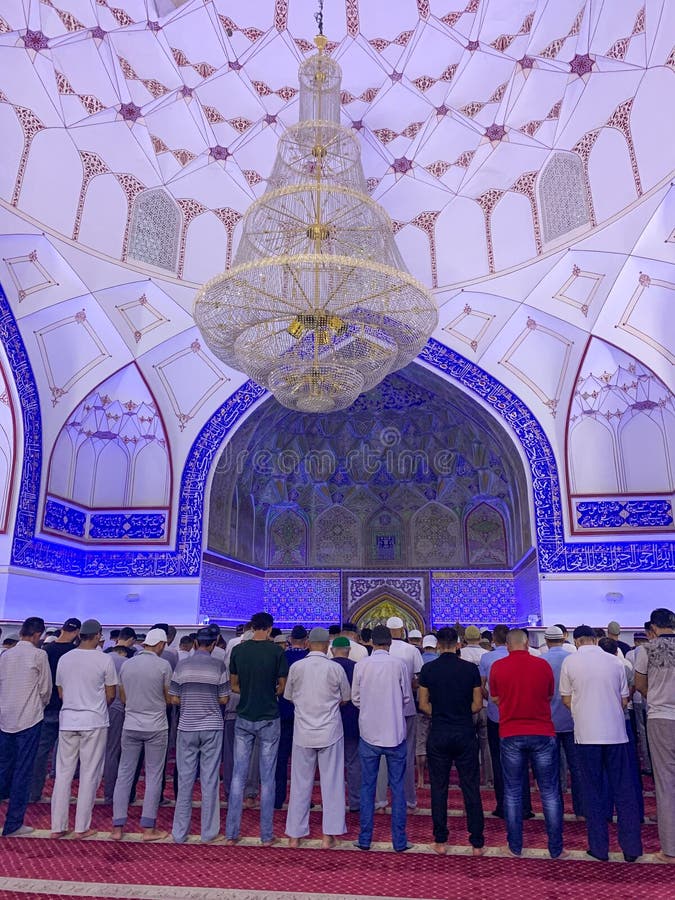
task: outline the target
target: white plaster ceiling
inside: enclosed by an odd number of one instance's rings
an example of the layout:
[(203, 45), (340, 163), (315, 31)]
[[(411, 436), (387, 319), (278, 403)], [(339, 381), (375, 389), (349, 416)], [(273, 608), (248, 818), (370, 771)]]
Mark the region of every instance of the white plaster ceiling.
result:
[[(410, 270), (435, 290), (441, 312), (437, 338), (475, 361), (517, 392), (531, 406), (558, 448), (562, 447), (566, 410), (589, 337), (612, 342), (674, 387), (675, 333), (670, 316), (675, 288), (675, 198), (669, 184), (675, 165), (675, 4), (666, 0), (564, 0), (399, 0), (385, 5), (363, 0), (325, 0), (325, 25), (330, 51), (343, 67), (343, 120), (360, 134), (368, 187), (393, 218), (397, 240)], [(46, 440), (51, 442), (78, 402), (113, 372), (136, 360), (164, 413), (175, 457), (180, 459), (208, 415), (245, 379), (212, 358), (198, 343), (190, 312), (195, 288), (222, 268), (238, 237), (237, 222), (249, 204), (264, 191), (279, 136), (297, 117), (297, 65), (313, 48), (315, 2), (308, 0), (189, 0), (185, 3), (133, 0), (0, 0), (0, 278), (22, 328), (42, 395)], [(123, 258), (131, 198), (143, 189), (163, 186), (183, 209), (185, 244), (177, 276)], [(588, 222), (547, 242), (540, 199), (540, 173), (557, 150), (581, 159)]]

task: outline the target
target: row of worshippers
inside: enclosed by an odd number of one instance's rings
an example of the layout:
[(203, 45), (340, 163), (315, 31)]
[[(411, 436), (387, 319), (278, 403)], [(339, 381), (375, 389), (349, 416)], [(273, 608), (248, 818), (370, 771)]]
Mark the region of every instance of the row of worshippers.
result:
[[(348, 659), (358, 644), (341, 635), (331, 643), (327, 629), (311, 629), (306, 656), (298, 628), (288, 650), (271, 640), (272, 616), (261, 612), (252, 618), (250, 634), (222, 650), (216, 625), (198, 630), (195, 650), (176, 663), (166, 657), (167, 629), (153, 628), (146, 635), (142, 651), (116, 667), (113, 654), (98, 653), (103, 631), (97, 620), (65, 622), (62, 634), (79, 634), (78, 648), (60, 654), (52, 681), (49, 654), (39, 648), (45, 621), (27, 618), (16, 647), (0, 656), (0, 796), (10, 796), (3, 835), (21, 835), (32, 831), (23, 822), (44, 715), (54, 687), (61, 702), (55, 780), (52, 795), (52, 832), (55, 838), (69, 833), (69, 798), (76, 765), (80, 771), (74, 835), (89, 837), (94, 800), (104, 767), (110, 706), (117, 696), (125, 708), (120, 761), (113, 797), (113, 839), (122, 838), (141, 753), (145, 759), (145, 791), (141, 821), (145, 841), (166, 837), (156, 826), (168, 741), (167, 705), (180, 707), (176, 739), (177, 795), (172, 832), (176, 843), (188, 839), (196, 774), (201, 780), (201, 841), (238, 843), (251, 758), (258, 745), (260, 787), (260, 834), (263, 845), (274, 843), (273, 810), (280, 805), (275, 780), (283, 722), (279, 697), (293, 705), (290, 794), (285, 828), (292, 847), (307, 835), (316, 766), (321, 782), (323, 846), (331, 847), (346, 830), (344, 768), (354, 750), (360, 771), (347, 792), (350, 808), (360, 810), (359, 849), (370, 848), (382, 758), (386, 759), (386, 781), (391, 791), (393, 848), (407, 850), (406, 813), (414, 805), (415, 689), (419, 688), (419, 710), (431, 720), (426, 745), (430, 778), (434, 851), (444, 854), (448, 842), (447, 807), (450, 766), (456, 764), (464, 797), (470, 843), (478, 856), (484, 844), (476, 717), (486, 696), (498, 815), (505, 817), (509, 852), (519, 857), (523, 846), (523, 819), (532, 815), (529, 803), (529, 765), (533, 767), (541, 796), (551, 857), (564, 857), (559, 754), (563, 749), (576, 787), (577, 814), (586, 820), (590, 856), (608, 859), (608, 819), (616, 806), (619, 842), (628, 862), (642, 855), (640, 791), (635, 775), (630, 723), (624, 713), (630, 698), (627, 661), (618, 659), (616, 648), (600, 647), (595, 630), (582, 624), (572, 634), (578, 653), (570, 653), (561, 627), (546, 629), (547, 654), (542, 658), (529, 651), (526, 631), (497, 625), (493, 633), (494, 649), (472, 662), (459, 656), (457, 630), (443, 627), (436, 636), (438, 656), (424, 663), (419, 649), (404, 640), (403, 622), (395, 617), (371, 630), (372, 653)], [(648, 731), (655, 782), (662, 862), (675, 862), (675, 816), (672, 779), (675, 762), (675, 614), (664, 608), (650, 614), (650, 640), (633, 651), (634, 684), (647, 701)], [(238, 697), (233, 729), (232, 772), (224, 837), (220, 835), (219, 773), (223, 754), (223, 711), (233, 694)]]

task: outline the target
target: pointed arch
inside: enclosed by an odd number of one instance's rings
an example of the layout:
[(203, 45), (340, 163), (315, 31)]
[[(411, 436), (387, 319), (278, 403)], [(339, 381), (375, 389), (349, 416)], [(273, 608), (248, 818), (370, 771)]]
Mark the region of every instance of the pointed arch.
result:
[(648, 366), (622, 349), (598, 337), (590, 337), (582, 356), (568, 410), (566, 426), (565, 454), (570, 520), (573, 533), (588, 533), (589, 529), (611, 531), (673, 530), (673, 492), (675, 488), (675, 395)]
[(313, 534), (312, 563), (321, 566), (357, 566), (361, 564), (362, 543), (360, 539), (361, 526), (358, 517), (343, 505), (329, 507), (318, 515), (314, 523)]
[(305, 518), (297, 511), (293, 509), (285, 509), (268, 519), (267, 538), (267, 555), (268, 565), (273, 568), (278, 568), (303, 566), (307, 565), (308, 535), (308, 527)]
[(466, 517), (464, 527), (468, 566), (476, 568), (502, 566), (508, 566), (507, 534), (504, 519), (500, 511), (490, 504), (481, 502), (470, 511)]
[(412, 554), (411, 565), (435, 568), (449, 568), (464, 564), (463, 543), (460, 532), (460, 523), (456, 515), (452, 510), (438, 502), (432, 500), (415, 512), (410, 523)]
[[(51, 451), (47, 473), (47, 493), (43, 526), (48, 532), (59, 531), (58, 520), (46, 513), (47, 503), (75, 504), (88, 521), (96, 514), (96, 535), (106, 535), (106, 543), (143, 539), (144, 532), (149, 542), (167, 542), (172, 484), (172, 466), (169, 442), (159, 406), (140, 368), (133, 361), (99, 383), (71, 412), (56, 439)], [(92, 539), (92, 532), (87, 527), (84, 538)], [(136, 516), (132, 522), (127, 512), (133, 510)]]

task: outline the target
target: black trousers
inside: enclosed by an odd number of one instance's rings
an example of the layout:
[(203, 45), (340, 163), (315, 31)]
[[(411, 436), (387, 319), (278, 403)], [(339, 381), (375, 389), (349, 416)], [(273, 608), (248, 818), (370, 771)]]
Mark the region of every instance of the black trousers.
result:
[[(487, 733), (493, 771), (494, 788), (496, 797), (496, 805), (495, 814), (504, 817), (504, 785), (500, 751), (499, 724), (487, 718)], [(523, 817), (529, 817), (532, 812), (529, 772), (529, 766), (524, 770), (523, 791)]]
[(275, 774), (275, 798), (274, 807), (280, 810), (286, 800), (288, 776), (288, 766), (292, 750), (294, 718), (282, 718), (280, 721), (280, 736)]
[(59, 716), (58, 711), (55, 715), (51, 714), (45, 717), (41, 731), (37, 750), (34, 762), (29, 797), (31, 803), (39, 801), (45, 784), (49, 765), (50, 757), (58, 739), (59, 727)]
[(430, 778), (432, 823), (435, 843), (446, 843), (448, 838), (447, 815), (449, 780), (452, 763), (456, 765), (463, 796), (470, 842), (473, 847), (480, 848), (484, 846), (484, 816), (480, 792), (480, 775), (479, 746), (476, 732), (472, 725), (466, 728), (435, 725), (432, 719), (427, 745), (427, 760)]
[(619, 845), (625, 854), (637, 857), (642, 855), (642, 848), (639, 805), (629, 742), (619, 744), (596, 745), (588, 744), (577, 744), (577, 753), (584, 796), (584, 805), (589, 851), (598, 859), (607, 859), (609, 850), (609, 837), (607, 805), (607, 788), (609, 787), (617, 809), (617, 828)]

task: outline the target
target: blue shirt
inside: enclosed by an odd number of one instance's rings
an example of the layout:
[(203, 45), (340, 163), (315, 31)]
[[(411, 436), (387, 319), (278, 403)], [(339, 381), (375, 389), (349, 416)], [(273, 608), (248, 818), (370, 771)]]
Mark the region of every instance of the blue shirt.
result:
[[(479, 665), (480, 676), (487, 679), (487, 686), (489, 686), (489, 676), (491, 667), (497, 660), (502, 659), (508, 656), (508, 650), (506, 646), (500, 646), (495, 649), (482, 655)], [(499, 712), (498, 708), (488, 696), (487, 715), (490, 720), (494, 722), (499, 722)]]
[[(294, 719), (294, 704), (286, 699), (282, 696), (278, 697), (279, 713), (280, 719)], [(289, 648), (284, 651), (289, 667), (294, 663), (306, 657), (309, 653), (309, 649), (297, 648)]]
[(574, 729), (574, 722), (570, 711), (563, 703), (560, 695), (559, 688), (561, 669), (564, 661), (571, 655), (561, 647), (550, 647), (543, 659), (549, 663), (554, 672), (555, 684), (554, 696), (551, 701), (551, 714), (555, 732), (572, 732)]
[(435, 661), (438, 657), (438, 654), (434, 652), (422, 652), (422, 659), (424, 664)]

